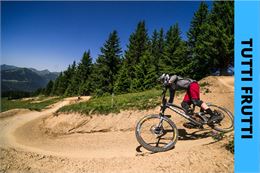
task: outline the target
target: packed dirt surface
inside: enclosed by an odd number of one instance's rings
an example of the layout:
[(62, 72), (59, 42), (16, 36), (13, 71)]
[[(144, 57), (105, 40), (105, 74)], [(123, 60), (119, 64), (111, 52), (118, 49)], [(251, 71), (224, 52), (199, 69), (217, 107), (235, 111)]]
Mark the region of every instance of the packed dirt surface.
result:
[[(79, 100), (76, 98), (68, 98), (53, 105), (48, 109), (41, 112), (34, 111), (17, 113), (0, 119), (0, 172), (99, 172), (106, 173), (118, 172), (122, 173), (133, 172), (179, 172), (234, 172), (234, 160), (233, 156), (225, 147), (233, 133), (225, 134), (224, 139), (217, 142), (211, 137), (213, 131), (208, 128), (204, 130), (192, 129), (185, 129), (182, 124), (187, 121), (180, 116), (168, 111), (166, 113), (172, 115), (172, 119), (179, 129), (179, 139), (174, 149), (161, 153), (151, 153), (140, 146), (136, 140), (134, 130), (137, 121), (143, 116), (149, 114), (155, 114), (159, 113), (159, 107), (150, 110), (142, 111), (123, 111), (118, 114), (100, 115), (94, 115), (88, 116), (75, 113), (55, 113), (56, 110), (65, 105), (80, 101), (86, 101), (90, 97), (84, 97)], [(218, 105), (223, 106), (233, 112), (234, 102), (234, 77), (208, 77), (199, 82), (203, 85), (201, 88), (201, 99), (206, 102), (213, 102)], [(175, 103), (179, 104), (182, 100), (184, 94), (180, 94), (176, 96)]]
[(13, 109), (3, 112), (0, 113), (0, 118), (4, 118), (9, 117), (16, 115), (25, 114), (25, 113), (29, 113), (31, 111), (28, 109)]

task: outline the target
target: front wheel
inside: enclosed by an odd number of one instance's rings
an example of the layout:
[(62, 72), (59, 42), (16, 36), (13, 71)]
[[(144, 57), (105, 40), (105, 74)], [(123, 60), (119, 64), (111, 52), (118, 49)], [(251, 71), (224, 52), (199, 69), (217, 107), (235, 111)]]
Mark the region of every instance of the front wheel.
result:
[(167, 151), (173, 148), (175, 145), (177, 141), (178, 137), (178, 130), (176, 126), (170, 119), (165, 116), (155, 115), (148, 115), (144, 117), (137, 123), (135, 131), (137, 140), (141, 146), (142, 146), (146, 149), (153, 152), (162, 152)]
[(217, 111), (220, 115), (222, 118), (223, 119), (219, 122), (214, 124), (212, 127), (214, 130), (222, 132), (229, 132), (233, 130), (234, 128), (234, 120), (233, 115), (230, 111), (225, 108), (215, 105), (208, 103), (207, 105), (213, 110)]

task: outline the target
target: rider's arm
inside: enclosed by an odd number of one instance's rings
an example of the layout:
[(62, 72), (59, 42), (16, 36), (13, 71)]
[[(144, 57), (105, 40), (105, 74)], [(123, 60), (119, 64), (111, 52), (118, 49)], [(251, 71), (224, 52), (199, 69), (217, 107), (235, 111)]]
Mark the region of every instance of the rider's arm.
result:
[(171, 103), (173, 103), (174, 98), (175, 94), (175, 89), (173, 87), (169, 87), (170, 97), (168, 102)]
[(168, 82), (169, 89), (170, 95), (169, 101), (167, 102), (172, 103), (173, 103), (174, 98), (175, 94), (176, 86), (177, 77), (178, 76), (175, 75), (171, 76)]

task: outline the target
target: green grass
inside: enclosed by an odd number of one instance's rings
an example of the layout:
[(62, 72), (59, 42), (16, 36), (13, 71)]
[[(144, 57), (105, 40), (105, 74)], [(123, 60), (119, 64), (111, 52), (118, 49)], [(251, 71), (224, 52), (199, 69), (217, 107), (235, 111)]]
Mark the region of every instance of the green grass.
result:
[(217, 142), (218, 141), (222, 140), (224, 137), (224, 133), (222, 132), (212, 132), (212, 136), (211, 136), (213, 140)]
[(225, 145), (227, 146), (225, 146), (227, 150), (231, 152), (233, 155), (234, 153), (234, 138), (228, 142), (229, 143)]
[(63, 98), (54, 98), (44, 101), (37, 103), (30, 103), (32, 102), (31, 100), (25, 101), (18, 99), (20, 100), (9, 100), (6, 98), (1, 98), (1, 112), (3, 112), (12, 109), (19, 108), (23, 108), (27, 109), (40, 111), (41, 110), (52, 104), (53, 104), (61, 100)]
[(65, 106), (59, 109), (58, 112), (77, 112), (89, 115), (92, 114), (97, 113), (102, 114), (115, 113), (119, 113), (121, 109), (122, 110), (135, 109), (142, 110), (156, 107), (156, 106), (160, 105), (161, 101), (160, 99), (161, 93), (163, 91), (152, 89), (154, 90), (143, 91), (145, 92), (132, 93), (117, 95), (115, 95), (112, 100), (112, 96), (108, 96), (92, 98), (89, 101), (78, 103), (71, 105)]
[(210, 86), (211, 85), (207, 82), (202, 82), (201, 84), (200, 82), (200, 87)]

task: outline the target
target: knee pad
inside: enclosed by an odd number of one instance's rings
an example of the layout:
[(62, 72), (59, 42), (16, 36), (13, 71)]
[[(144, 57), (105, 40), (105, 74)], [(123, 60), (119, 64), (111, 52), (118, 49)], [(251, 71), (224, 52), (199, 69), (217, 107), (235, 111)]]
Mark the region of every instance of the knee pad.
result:
[(183, 109), (184, 108), (186, 110), (188, 110), (190, 106), (187, 102), (183, 101), (182, 101), (181, 105)]
[(203, 102), (204, 101), (202, 101), (198, 99), (193, 99), (191, 100), (194, 105), (197, 106), (201, 107), (201, 106)]

